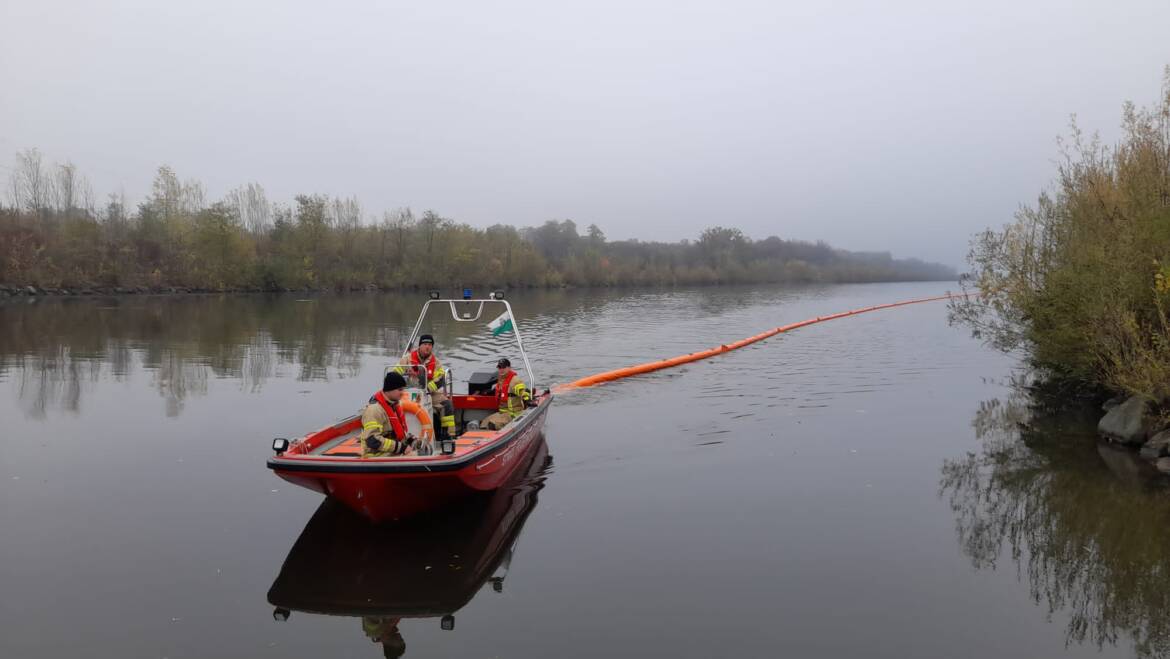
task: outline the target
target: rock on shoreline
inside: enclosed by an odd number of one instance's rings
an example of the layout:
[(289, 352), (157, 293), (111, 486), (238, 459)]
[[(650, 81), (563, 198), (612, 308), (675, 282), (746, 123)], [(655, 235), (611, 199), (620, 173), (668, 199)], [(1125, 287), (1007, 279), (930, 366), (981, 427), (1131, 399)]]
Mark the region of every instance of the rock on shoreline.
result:
[(1106, 413), (1098, 422), (1098, 433), (1107, 440), (1139, 449), (1141, 456), (1153, 462), (1161, 470), (1170, 472), (1170, 460), (1162, 459), (1170, 456), (1170, 428), (1159, 425), (1160, 419), (1155, 413), (1157, 407), (1154, 401), (1142, 396), (1132, 396), (1121, 401), (1112, 400), (1105, 404)]
[(1132, 396), (1119, 404), (1108, 408), (1107, 412), (1100, 420), (1098, 424), (1098, 432), (1110, 440), (1133, 446), (1140, 446), (1145, 443), (1149, 436), (1152, 424), (1152, 420), (1148, 413), (1152, 403), (1149, 399), (1138, 396)]

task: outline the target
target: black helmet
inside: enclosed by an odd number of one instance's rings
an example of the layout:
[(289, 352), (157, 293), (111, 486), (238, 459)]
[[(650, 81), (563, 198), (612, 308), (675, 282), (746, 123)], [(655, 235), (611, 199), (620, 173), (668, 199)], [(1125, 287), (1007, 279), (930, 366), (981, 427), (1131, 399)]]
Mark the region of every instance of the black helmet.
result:
[(382, 391), (391, 391), (397, 389), (401, 389), (406, 387), (406, 382), (403, 376), (395, 371), (392, 371), (385, 374)]
[(419, 337), (418, 342), (419, 346), (424, 343), (428, 343), (433, 346), (435, 342), (433, 336), (429, 334), (424, 334)]
[(500, 358), (496, 363), (497, 368), (506, 368), (511, 366), (511, 361), (507, 358)]

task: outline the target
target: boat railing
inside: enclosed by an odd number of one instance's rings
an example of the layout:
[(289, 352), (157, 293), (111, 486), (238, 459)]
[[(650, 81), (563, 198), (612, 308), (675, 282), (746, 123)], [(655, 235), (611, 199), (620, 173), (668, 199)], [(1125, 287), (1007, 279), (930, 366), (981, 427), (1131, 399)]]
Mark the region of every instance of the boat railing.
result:
[(484, 310), (502, 307), (512, 322), (512, 333), (527, 376), (527, 383), (533, 391), (538, 391), (538, 378), (532, 367), (524, 346), (518, 322), (509, 303), (503, 296), (503, 292), (499, 291), (493, 292), (489, 298), (483, 299), (472, 298), (467, 290), (463, 299), (450, 299), (438, 297), (437, 293), (432, 293), (432, 298), (426, 301), (407, 340), (402, 356), (407, 357), (413, 348), (430, 311), (444, 305), (448, 307), (452, 319), (457, 322), (475, 322), (492, 320), (495, 316), (485, 318)]

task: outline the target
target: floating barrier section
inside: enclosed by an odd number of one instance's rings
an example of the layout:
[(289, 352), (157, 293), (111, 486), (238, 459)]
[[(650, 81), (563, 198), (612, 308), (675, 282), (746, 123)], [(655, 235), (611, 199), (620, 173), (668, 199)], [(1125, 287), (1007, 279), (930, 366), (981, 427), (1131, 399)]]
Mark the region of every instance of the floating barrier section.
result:
[(776, 335), (810, 325), (875, 311), (914, 304), (951, 299), (966, 296), (959, 294), (950, 294), (941, 296), (923, 298), (866, 307), (825, 316), (821, 316), (778, 327), (738, 341), (702, 351), (595, 374), (567, 384), (558, 385), (554, 390), (561, 392), (577, 388), (588, 387), (607, 382), (647, 373), (713, 357), (735, 350)]

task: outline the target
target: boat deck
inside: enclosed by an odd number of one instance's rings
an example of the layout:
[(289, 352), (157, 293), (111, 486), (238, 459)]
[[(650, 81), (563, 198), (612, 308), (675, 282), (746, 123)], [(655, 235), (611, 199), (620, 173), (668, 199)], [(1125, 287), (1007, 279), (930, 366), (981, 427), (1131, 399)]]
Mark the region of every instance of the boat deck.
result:
[[(323, 432), (337, 435), (313, 446), (308, 455), (314, 456), (347, 457), (359, 458), (363, 455), (359, 439), (361, 432), (360, 419), (355, 416), (343, 420)], [(493, 396), (477, 395), (456, 395), (452, 397), (454, 405), (457, 424), (462, 429), (469, 421), (481, 421), (495, 410), (496, 402)], [(456, 455), (472, 450), (497, 437), (497, 432), (480, 429), (462, 433), (456, 443)], [(422, 428), (415, 418), (407, 415), (408, 431), (418, 434)]]
[[(344, 457), (361, 458), (362, 452), (360, 441), (360, 428), (355, 428), (334, 438), (326, 440), (307, 453), (312, 456)], [(496, 439), (507, 431), (474, 430), (460, 435), (456, 441), (456, 450), (455, 455), (460, 455), (478, 448)], [(409, 455), (400, 457), (408, 459), (422, 456)]]
[(312, 455), (325, 455), (341, 457), (360, 457), (362, 453), (361, 446), (359, 441), (360, 431), (355, 431), (326, 442), (309, 453)]

